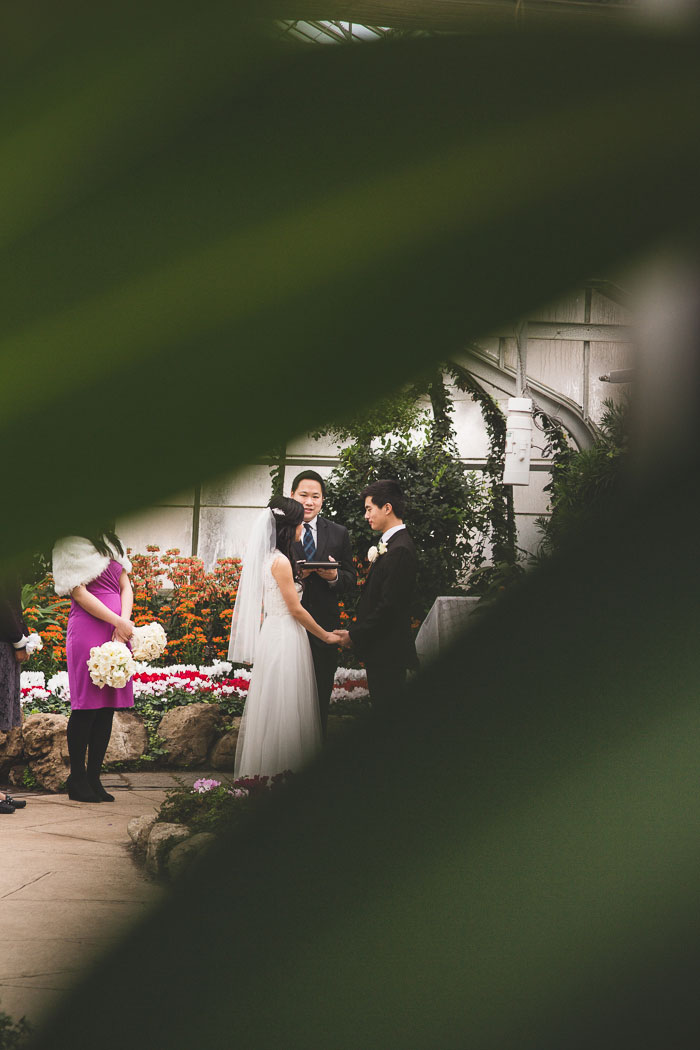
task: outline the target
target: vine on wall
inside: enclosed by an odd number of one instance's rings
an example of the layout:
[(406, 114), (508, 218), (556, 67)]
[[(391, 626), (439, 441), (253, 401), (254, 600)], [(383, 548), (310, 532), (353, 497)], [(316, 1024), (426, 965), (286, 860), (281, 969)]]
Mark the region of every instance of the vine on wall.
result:
[(515, 516), (514, 512), (512, 486), (502, 484), (505, 460), (506, 418), (495, 399), (489, 395), (472, 375), (462, 366), (452, 361), (447, 361), (446, 370), (459, 390), (468, 394), (479, 405), (488, 435), (489, 445), (484, 472), (490, 478), (491, 504), (489, 513), (492, 550), (492, 559), (495, 564), (514, 565), (517, 559)]

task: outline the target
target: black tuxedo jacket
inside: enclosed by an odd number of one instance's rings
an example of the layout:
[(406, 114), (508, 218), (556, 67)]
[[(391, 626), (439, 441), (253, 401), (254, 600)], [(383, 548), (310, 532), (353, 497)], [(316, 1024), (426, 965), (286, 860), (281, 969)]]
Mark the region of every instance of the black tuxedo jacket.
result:
[(357, 623), (348, 631), (360, 657), (363, 661), (383, 664), (401, 669), (417, 667), (417, 657), (410, 625), (411, 619), (410, 608), (415, 586), (418, 563), (415, 547), (408, 531), (404, 527), (389, 538), (386, 552), (378, 556), (370, 568), (357, 609)]
[[(344, 526), (319, 516), (317, 520), (317, 546), (314, 561), (327, 561), (331, 555), (339, 564), (338, 579), (335, 584), (330, 584), (315, 573), (306, 578), (302, 597), (302, 604), (318, 623), (327, 630), (332, 630), (340, 625), (340, 612), (338, 604), (341, 597), (356, 587), (356, 571), (353, 561), (349, 534)], [(293, 555), (298, 561), (306, 558), (302, 543), (298, 542), (293, 545)], [(317, 640), (314, 636), (310, 636), (313, 644)]]

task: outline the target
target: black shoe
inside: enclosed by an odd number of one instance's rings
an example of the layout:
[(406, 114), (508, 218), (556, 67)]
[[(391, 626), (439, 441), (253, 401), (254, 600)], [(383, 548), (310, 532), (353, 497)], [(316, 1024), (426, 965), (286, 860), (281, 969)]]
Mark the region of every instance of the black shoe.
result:
[(7, 799), (3, 800), (0, 800), (0, 814), (7, 813), (15, 813), (15, 806), (10, 803)]
[(12, 798), (9, 794), (5, 794), (5, 802), (9, 803), (15, 809), (21, 809), (25, 808), (27, 803), (25, 799), (17, 799), (13, 797)]
[(69, 775), (66, 782), (66, 786), (68, 791), (68, 796), (70, 800), (82, 802), (98, 803), (102, 800), (95, 794), (86, 777), (78, 778)]
[(113, 795), (106, 791), (99, 778), (95, 779), (90, 779), (88, 782), (94, 793), (97, 797), (99, 801), (106, 802), (112, 802), (116, 799)]

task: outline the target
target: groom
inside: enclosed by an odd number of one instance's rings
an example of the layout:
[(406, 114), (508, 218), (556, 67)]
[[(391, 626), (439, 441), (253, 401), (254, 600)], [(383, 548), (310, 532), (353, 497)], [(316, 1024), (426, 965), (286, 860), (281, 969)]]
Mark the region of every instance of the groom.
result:
[[(304, 507), (304, 524), (301, 542), (293, 544), (293, 553), (297, 560), (308, 562), (301, 575), (304, 583), (302, 605), (325, 630), (335, 630), (340, 624), (339, 598), (356, 587), (356, 574), (348, 531), (344, 526), (319, 516), (325, 494), (325, 483), (319, 474), (312, 470), (305, 470), (298, 474), (293, 481), (291, 495)], [(309, 633), (318, 694), (320, 715), (324, 737), (326, 733), (329, 705), (338, 659), (337, 647), (327, 645)], [(307, 564), (315, 562), (338, 561), (338, 569), (311, 569)]]
[(373, 531), (382, 534), (379, 543), (367, 553), (371, 563), (358, 606), (356, 624), (347, 631), (340, 631), (343, 647), (354, 645), (366, 668), (369, 690), (373, 708), (378, 715), (386, 715), (392, 700), (405, 684), (407, 669), (417, 669), (418, 662), (410, 624), (410, 608), (415, 586), (418, 563), (414, 544), (404, 524), (404, 497), (398, 483), (392, 480), (379, 480), (369, 485), (362, 494), (365, 508), (365, 517)]

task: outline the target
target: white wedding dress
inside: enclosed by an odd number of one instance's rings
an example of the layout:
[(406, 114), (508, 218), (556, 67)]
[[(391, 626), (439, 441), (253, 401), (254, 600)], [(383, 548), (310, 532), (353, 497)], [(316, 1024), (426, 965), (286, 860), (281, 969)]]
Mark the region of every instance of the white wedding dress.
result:
[[(274, 559), (286, 557), (280, 552), (275, 551), (267, 557), (263, 580), (264, 619), (258, 636), (250, 684), (238, 737), (234, 771), (235, 777), (251, 777), (257, 775), (273, 775), (289, 770), (297, 772), (321, 750), (322, 737), (316, 683), (310, 646), (306, 631), (291, 614), (271, 571)], [(301, 584), (295, 584), (300, 592)]]

